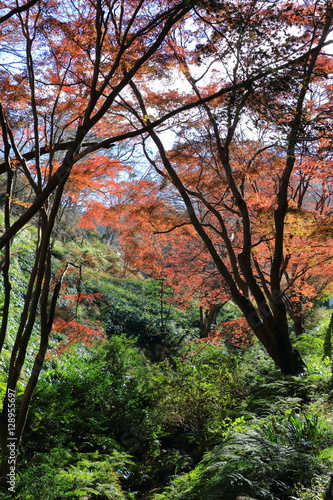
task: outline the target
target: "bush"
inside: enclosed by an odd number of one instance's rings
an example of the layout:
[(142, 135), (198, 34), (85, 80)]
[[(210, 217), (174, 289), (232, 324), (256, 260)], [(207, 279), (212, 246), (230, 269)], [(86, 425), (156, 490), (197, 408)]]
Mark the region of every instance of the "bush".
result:
[(227, 353), (219, 346), (197, 343), (183, 351), (183, 355), (172, 360), (151, 368), (150, 382), (151, 386), (151, 393), (156, 392), (156, 405), (154, 412), (162, 428), (164, 428), (166, 433), (175, 433), (183, 436), (183, 445), (195, 448), (196, 457), (200, 457), (207, 448), (219, 442), (228, 425), (230, 418), (236, 413), (239, 400), (242, 396), (241, 389), (242, 380), (238, 373), (238, 365), (235, 358)]
[(213, 499), (234, 500), (237, 495), (246, 495), (263, 500), (278, 500), (287, 499), (291, 492), (294, 484), (305, 480), (309, 482), (312, 475), (321, 470), (317, 461), (307, 454), (298, 452), (294, 447), (285, 445), (278, 445), (270, 441), (257, 432), (250, 431), (246, 433), (234, 433), (222, 444), (207, 454), (196, 468), (186, 475), (180, 476), (173, 481), (164, 493), (155, 495), (154, 500), (208, 500)]
[(43, 374), (33, 400), (28, 423), (27, 447), (38, 452), (59, 445), (67, 446), (71, 443), (75, 443), (76, 448), (82, 451), (99, 451), (107, 454), (114, 446), (115, 439), (128, 446), (131, 439), (135, 438), (140, 442), (151, 434), (151, 421), (147, 416), (147, 410), (152, 402), (147, 390), (147, 363), (138, 349), (134, 347), (134, 341), (122, 336), (117, 336), (107, 342), (87, 347), (83, 345), (76, 345), (72, 352), (65, 353), (61, 358), (51, 361), (47, 370)]
[(18, 476), (16, 499), (26, 500), (72, 500), (77, 499), (124, 500), (128, 497), (122, 492), (120, 477), (129, 473), (129, 468), (133, 464), (125, 453), (114, 452), (110, 455), (101, 455), (97, 453), (83, 454), (71, 452), (63, 448), (55, 448), (48, 453), (36, 455), (28, 468)]
[(198, 336), (198, 313), (191, 309), (185, 312), (171, 305), (165, 296), (161, 302), (159, 282), (154, 280), (112, 279), (105, 280), (101, 279), (94, 284), (92, 280), (85, 289), (85, 293), (100, 293), (104, 296), (100, 303), (100, 318), (109, 339), (115, 335), (124, 334), (131, 338), (135, 338), (139, 347), (145, 349), (146, 354), (154, 361), (159, 361), (171, 353), (175, 354), (180, 346), (187, 340), (192, 339)]

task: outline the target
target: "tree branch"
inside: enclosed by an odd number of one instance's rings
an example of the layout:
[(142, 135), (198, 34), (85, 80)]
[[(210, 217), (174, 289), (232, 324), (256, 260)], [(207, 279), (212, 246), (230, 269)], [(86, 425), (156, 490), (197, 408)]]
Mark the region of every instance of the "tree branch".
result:
[(1, 17), (0, 18), (0, 24), (4, 22), (16, 14), (19, 13), (23, 12), (29, 9), (39, 1), (40, 0), (30, 0), (25, 4), (19, 7), (17, 7), (11, 10), (5, 15)]

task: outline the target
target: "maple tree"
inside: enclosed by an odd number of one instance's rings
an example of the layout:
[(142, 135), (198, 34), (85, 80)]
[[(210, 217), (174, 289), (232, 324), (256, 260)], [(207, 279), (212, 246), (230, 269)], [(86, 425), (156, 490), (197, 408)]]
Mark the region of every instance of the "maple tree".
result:
[[(292, 266), (285, 242), (290, 233), (290, 250), (301, 236), (287, 231), (293, 193), (301, 201), (296, 209), (313, 215), (314, 230), (329, 222), (330, 196), (317, 186), (328, 179), (314, 168), (311, 184), (301, 173), (309, 161), (330, 164), (329, 127), (331, 97), (329, 56), (323, 54), (331, 29), (332, 5), (325, 1), (298, 2), (166, 0), (96, 0), (89, 2), (78, 0), (33, 0), (20, 5), (16, 2), (0, 2), (0, 42), (6, 56), (0, 63), (2, 156), (0, 170), (5, 186), (3, 200), (4, 226), (0, 241), (2, 251), (3, 313), (0, 335), (0, 350), (8, 341), (12, 347), (7, 389), (15, 390), (20, 380), (24, 387), (17, 414), (16, 437), (20, 443), (30, 403), (45, 358), (63, 277), (54, 275), (52, 268), (53, 237), (66, 202), (90, 208), (97, 223), (113, 203), (105, 201), (109, 195), (116, 196), (115, 184), (117, 174), (127, 163), (112, 156), (112, 146), (126, 140), (137, 146), (143, 141), (148, 161), (180, 197), (173, 207), (182, 222), (190, 223), (195, 232), (188, 230), (189, 241), (207, 255), (221, 278), (220, 289), (226, 287), (255, 334), (284, 373), (299, 373), (305, 366), (291, 344), (286, 311), (287, 279), (296, 284), (298, 273), (305, 279), (305, 271)], [(13, 240), (28, 223), (35, 227), (35, 248), (19, 326), (13, 339), (9, 339), (8, 324), (12, 300), (11, 248)], [(5, 477), (8, 401), (5, 396), (1, 424), (2, 472)], [(175, 142), (172, 149), (163, 144), (165, 131), (172, 132)], [(33, 367), (27, 368), (27, 350), (32, 349)], [(152, 143), (160, 156), (156, 157), (148, 150)], [(28, 383), (22, 383), (22, 372)]]
[[(185, 1), (117, 1), (97, 0), (93, 2), (37, 0), (20, 5), (16, 2), (1, 3), (1, 43), (5, 57), (0, 63), (2, 100), (0, 110), (3, 155), (0, 171), (5, 178), (5, 195), (2, 201), (4, 213), (4, 228), (0, 244), (4, 252), (2, 267), (4, 303), (0, 336), (0, 349), (8, 342), (13, 344), (9, 366), (7, 390), (3, 405), (1, 425), (2, 475), (4, 481), (8, 465), (6, 444), (8, 428), (7, 421), (8, 390), (15, 391), (18, 383), (23, 384), (23, 393), (18, 407), (15, 436), (19, 447), (31, 400), (45, 358), (63, 276), (54, 276), (52, 269), (52, 255), (53, 235), (66, 199), (78, 202), (88, 184), (98, 190), (103, 183), (111, 182), (117, 167), (114, 161), (108, 159), (108, 152), (112, 144), (137, 136), (140, 132), (120, 113), (122, 96), (135, 74), (142, 79), (150, 70), (151, 61), (159, 57), (166, 35), (193, 9), (193, 3)], [(30, 270), (30, 277), (25, 293), (20, 322), (13, 339), (9, 338), (8, 323), (12, 300), (11, 244), (13, 239), (31, 221), (36, 228), (35, 259)], [(84, 160), (97, 151), (103, 152), (94, 160)], [(65, 189), (71, 174), (73, 182), (70, 189)], [(29, 370), (28, 350), (33, 360)], [(175, 102), (174, 113), (179, 112), (179, 106)], [(100, 175), (91, 174), (96, 169)], [(27, 382), (23, 383), (22, 374)]]
[[(311, 265), (308, 254), (320, 245), (314, 231), (311, 235), (312, 241), (305, 252), (295, 252), (292, 247), (303, 245), (309, 234), (297, 234), (297, 219), (292, 220), (293, 211), (299, 212), (306, 226), (308, 216), (316, 227), (331, 219), (330, 195), (322, 187), (323, 183), (331, 184), (330, 175), (318, 166), (318, 145), (321, 140), (330, 140), (329, 118), (331, 113), (330, 86), (331, 63), (329, 55), (321, 54), (331, 30), (332, 6), (329, 2), (315, 2), (302, 5), (274, 2), (274, 6), (264, 2), (222, 3), (214, 2), (205, 8), (198, 6), (197, 11), (201, 21), (195, 26), (184, 27), (168, 37), (168, 46), (184, 82), (201, 103), (195, 110), (169, 124), (175, 135), (174, 148), (167, 148), (159, 132), (150, 129), (145, 139), (153, 142), (158, 153), (150, 162), (159, 174), (178, 191), (190, 222), (203, 242), (220, 274), (253, 331), (277, 365), (286, 374), (296, 374), (304, 371), (304, 363), (291, 341), (287, 311), (293, 312), (294, 297), (301, 292), (292, 286), (320, 261), (323, 265), (328, 259), (330, 244), (324, 244), (323, 258), (316, 252), (317, 263)], [(144, 123), (156, 123), (156, 115), (176, 99), (184, 99), (184, 94), (175, 90), (154, 92), (149, 84), (144, 87), (131, 81), (132, 96), (126, 99), (126, 109), (136, 120), (138, 129)], [(306, 173), (305, 164), (314, 162), (316, 172)], [(192, 36), (194, 32), (201, 42), (193, 51)], [(330, 163), (330, 153), (321, 149), (326, 162)], [(314, 96), (321, 91), (321, 99)], [(222, 84), (225, 90), (218, 91)]]
[[(118, 184), (115, 205), (107, 209), (103, 206), (97, 214), (93, 207), (85, 212), (81, 220), (82, 226), (96, 227), (96, 214), (98, 223), (118, 230), (117, 244), (121, 246), (125, 264), (134, 271), (142, 271), (150, 276), (163, 281), (174, 291), (170, 299), (182, 308), (195, 298), (200, 303), (201, 337), (214, 336), (222, 329), (230, 338), (229, 325), (223, 324), (217, 331), (214, 325), (218, 313), (230, 297), (230, 291), (217, 271), (207, 250), (189, 222), (182, 207), (177, 209), (173, 184), (164, 185), (157, 179), (144, 179)], [(317, 198), (316, 205), (320, 204), (320, 213), (307, 203), (309, 210), (297, 209), (295, 199), (300, 196), (300, 183), (295, 181), (285, 227), (286, 265), (283, 272), (283, 299), (289, 316), (293, 322), (293, 328), (296, 335), (304, 334), (304, 312), (312, 305), (312, 301), (330, 289), (333, 264), (329, 231), (326, 226), (330, 223), (330, 201), (324, 209), (322, 194)], [(256, 219), (256, 229), (259, 239), (252, 251), (254, 264), (263, 289), (267, 291), (267, 277), (269, 273), (273, 232), (271, 205), (273, 193), (261, 192), (269, 187), (263, 179), (272, 174), (272, 164), (279, 158), (271, 155), (267, 170), (262, 169), (260, 177), (252, 174), (251, 210)], [(302, 180), (306, 176), (307, 186), (319, 184), (317, 163), (312, 166), (312, 174), (303, 166)], [(251, 151), (255, 155), (257, 144), (242, 144), (245, 162)], [(330, 185), (330, 172), (324, 176), (325, 194), (329, 199)], [(243, 328), (245, 337), (247, 329)]]
[[(207, 337), (219, 311), (230, 298), (230, 293), (211, 260), (205, 247), (186, 217), (185, 213), (175, 209), (175, 194), (170, 186), (161, 188), (160, 180), (148, 175), (129, 182), (118, 183), (116, 196), (111, 207), (100, 207), (100, 212), (95, 212), (95, 206), (87, 207), (80, 221), (81, 227), (96, 227), (96, 223), (117, 231), (117, 244), (120, 248), (126, 269), (134, 273), (140, 272), (161, 282), (161, 301), (167, 305), (171, 302), (179, 307), (186, 309), (189, 305), (198, 302), (200, 309), (200, 329), (202, 337)], [(168, 289), (169, 294), (163, 294), (162, 289)]]

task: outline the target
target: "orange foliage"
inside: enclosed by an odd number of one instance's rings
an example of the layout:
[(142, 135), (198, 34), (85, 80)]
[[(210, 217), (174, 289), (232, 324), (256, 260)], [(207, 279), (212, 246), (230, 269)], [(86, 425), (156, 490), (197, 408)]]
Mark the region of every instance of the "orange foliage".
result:
[(90, 345), (95, 340), (106, 340), (104, 331), (100, 328), (97, 328), (96, 325), (92, 326), (78, 322), (74, 320), (66, 321), (60, 318), (56, 318), (54, 321), (52, 330), (53, 334), (58, 333), (65, 335), (65, 338), (56, 344), (50, 351), (50, 356), (63, 353), (71, 344), (81, 342)]
[(252, 344), (253, 344), (254, 338), (251, 329), (248, 324), (245, 318), (239, 318), (236, 320), (228, 321), (221, 324), (218, 329), (215, 329), (210, 335), (203, 339), (200, 339), (200, 342), (207, 342), (215, 344), (222, 342), (226, 343), (232, 347), (245, 348)]

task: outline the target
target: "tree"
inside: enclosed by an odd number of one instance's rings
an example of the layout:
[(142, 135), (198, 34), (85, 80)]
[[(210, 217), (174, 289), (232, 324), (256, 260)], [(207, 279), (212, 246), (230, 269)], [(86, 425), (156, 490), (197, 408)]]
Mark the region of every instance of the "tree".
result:
[[(172, 184), (164, 185), (157, 179), (144, 177), (123, 185), (118, 185), (118, 196), (114, 206), (103, 210), (103, 215), (99, 221), (102, 224), (111, 224), (117, 231), (117, 243), (121, 249), (125, 264), (132, 270), (141, 272), (161, 282), (161, 291), (165, 286), (171, 293), (168, 297), (160, 296), (163, 302), (172, 302), (178, 306), (186, 309), (194, 301), (198, 302), (200, 309), (200, 325), (201, 337), (207, 337), (218, 314), (222, 307), (230, 298), (230, 294), (224, 282), (218, 274), (206, 248), (189, 222), (182, 207), (177, 206), (177, 201)], [(86, 224), (86, 219), (91, 220), (93, 210), (88, 210), (83, 215), (81, 223)]]
[[(4, 230), (0, 243), (4, 253), (2, 265), (4, 304), (0, 336), (0, 351), (8, 342), (11, 347), (11, 359), (9, 364), (7, 390), (3, 405), (1, 422), (2, 476), (5, 482), (8, 469), (7, 437), (15, 437), (17, 447), (22, 437), (30, 403), (46, 354), (57, 301), (61, 288), (62, 276), (55, 277), (52, 270), (52, 235), (64, 202), (65, 186), (73, 172), (72, 197), (74, 184), (92, 166), (86, 158), (94, 152), (101, 151), (107, 157), (111, 144), (137, 136), (140, 132), (119, 112), (126, 89), (135, 74), (140, 81), (149, 72), (154, 60), (160, 58), (165, 36), (194, 8), (191, 1), (117, 1), (97, 0), (93, 2), (38, 0), (20, 6), (16, 3), (9, 12), (3, 5), (1, 41), (8, 60), (1, 64), (1, 91), (3, 98), (0, 110), (3, 155), (0, 172), (7, 179), (4, 200)], [(12, 305), (11, 247), (13, 239), (30, 221), (36, 228), (34, 259), (30, 269), (30, 278), (25, 292), (20, 321), (16, 333), (9, 331), (8, 321)], [(19, 380), (23, 385), (23, 392), (17, 410), (15, 435), (8, 435), (8, 394), (14, 394)], [(173, 113), (179, 113), (180, 107), (176, 102)], [(100, 169), (101, 156), (95, 167)], [(112, 172), (107, 172), (107, 176), (112, 179)], [(27, 383), (22, 382), (22, 373)], [(143, 131), (151, 126), (144, 125)]]
[[(9, 344), (11, 351), (7, 389), (1, 420), (2, 472), (4, 478), (7, 465), (8, 399), (21, 381), (23, 388), (17, 414), (15, 436), (20, 443), (30, 403), (45, 357), (62, 280), (52, 269), (52, 243), (57, 221), (68, 196), (73, 199), (87, 187), (87, 179), (91, 174), (90, 155), (95, 154), (94, 168), (100, 170), (100, 162), (109, 162), (104, 174), (105, 184), (112, 182), (114, 165), (109, 151), (112, 145), (130, 139), (136, 144), (141, 136), (146, 142), (149, 136), (160, 154), (160, 161), (148, 156), (159, 174), (180, 193), (182, 207), (231, 293), (257, 336), (284, 373), (299, 373), (304, 365), (290, 343), (281, 275), (287, 260), (283, 248), (290, 182), (298, 168), (300, 144), (316, 144), (314, 138), (300, 142), (311, 122), (310, 90), (325, 87), (325, 114), (318, 111), (316, 125), (325, 129), (316, 131), (325, 139), (330, 114), (329, 91), (324, 69), (325, 57), (319, 55), (325, 46), (331, 23), (331, 3), (320, 1), (301, 5), (277, 1), (267, 4), (261, 1), (234, 2), (123, 0), (95, 0), (88, 3), (80, 0), (39, 0), (5, 7), (1, 3), (1, 43), (8, 59), (0, 65), (2, 154), (0, 169), (7, 185), (3, 199), (4, 229), (0, 242), (3, 253), (3, 316), (0, 332), (0, 349)], [(245, 173), (268, 152), (273, 152), (266, 161), (278, 157), (280, 166), (272, 185), (276, 198), (268, 212), (272, 214), (274, 234), (268, 290), (255, 264), (253, 249), (261, 242), (255, 222), (260, 219), (260, 207), (250, 203), (246, 193), (251, 184)], [(13, 305), (12, 292), (11, 248), (13, 240), (29, 222), (35, 229), (35, 246), (19, 324), (15, 332), (10, 331), (8, 320)], [(255, 130), (260, 126), (255, 150), (245, 164), (237, 160), (236, 150), (249, 144), (249, 138), (240, 133), (249, 118)], [(167, 151), (158, 134), (172, 127), (179, 139), (172, 151)], [(170, 85), (176, 76), (185, 84), (181, 93)], [(279, 101), (282, 97), (286, 101), (283, 119)], [(97, 193), (94, 207), (103, 202)]]
[[(178, 205), (173, 185), (146, 175), (143, 179), (118, 184), (115, 205), (111, 208), (103, 206), (98, 213), (95, 206), (86, 210), (80, 223), (86, 225), (93, 222), (112, 226), (117, 232), (117, 243), (121, 248), (125, 263), (133, 270), (142, 271), (150, 276), (163, 281), (173, 290), (172, 300), (182, 307), (194, 299), (199, 300), (201, 316), (201, 334), (203, 338), (209, 334), (217, 314), (224, 303), (230, 300), (230, 293), (224, 281), (217, 271), (207, 250), (188, 220), (182, 206)], [(329, 291), (332, 275), (332, 257), (330, 237), (330, 202), (326, 207), (323, 197), (329, 198), (330, 188), (330, 171), (325, 172), (322, 164), (319, 177), (316, 161), (303, 158), (302, 169), (298, 171), (297, 181), (291, 184), (290, 210), (287, 215), (285, 229), (286, 264), (283, 275), (283, 298), (289, 316), (293, 322), (293, 329), (297, 336), (304, 333), (304, 313), (312, 304), (312, 300)], [(270, 208), (275, 192), (271, 192), (267, 179), (279, 170), (272, 167), (278, 157), (274, 157), (275, 151), (264, 169), (262, 164), (259, 175), (257, 162), (252, 164), (249, 205), (256, 218), (257, 243), (252, 250), (254, 263), (263, 287), (268, 287), (267, 278), (270, 268), (271, 244), (274, 232)], [(256, 156), (256, 142), (242, 143), (244, 154), (238, 161), (246, 162), (248, 157)], [(322, 194), (318, 193), (314, 204), (311, 198), (316, 194), (308, 187), (317, 185), (322, 182)]]
[[(183, 118), (171, 124), (177, 141), (169, 152), (156, 129), (147, 131), (159, 154), (150, 160), (157, 172), (177, 189), (189, 220), (206, 247), (217, 269), (253, 331), (282, 372), (286, 374), (299, 374), (305, 367), (299, 353), (292, 345), (287, 314), (288, 293), (293, 257), (289, 241), (299, 244), (304, 240), (295, 234), (295, 223), (289, 228), (292, 212), (299, 211), (305, 218), (311, 216), (318, 228), (320, 217), (320, 206), (324, 206), (323, 219), (330, 220), (330, 198), (321, 186), (331, 178), (317, 168), (311, 179), (303, 174), (303, 165), (317, 157), (319, 140), (331, 138), (327, 122), (331, 113), (330, 86), (327, 79), (332, 69), (327, 57), (321, 54), (331, 30), (333, 8), (330, 2), (314, 2), (299, 4), (275, 2), (271, 4), (250, 1), (240, 4), (215, 2), (195, 8), (201, 24), (183, 27), (168, 37), (168, 46), (185, 84), (197, 96), (200, 106)], [(131, 81), (132, 96), (126, 100), (126, 108), (136, 120), (137, 126), (156, 123), (152, 117), (168, 108), (170, 102), (182, 95), (174, 91), (154, 93), (148, 85), (144, 88)], [(201, 42), (193, 49), (193, 32)], [(308, 260), (299, 277), (311, 266)], [(320, 91), (321, 99), (313, 98)], [(330, 162), (330, 152), (324, 157)], [(306, 251), (300, 258), (308, 257)], [(149, 110), (146, 102), (149, 95)]]

